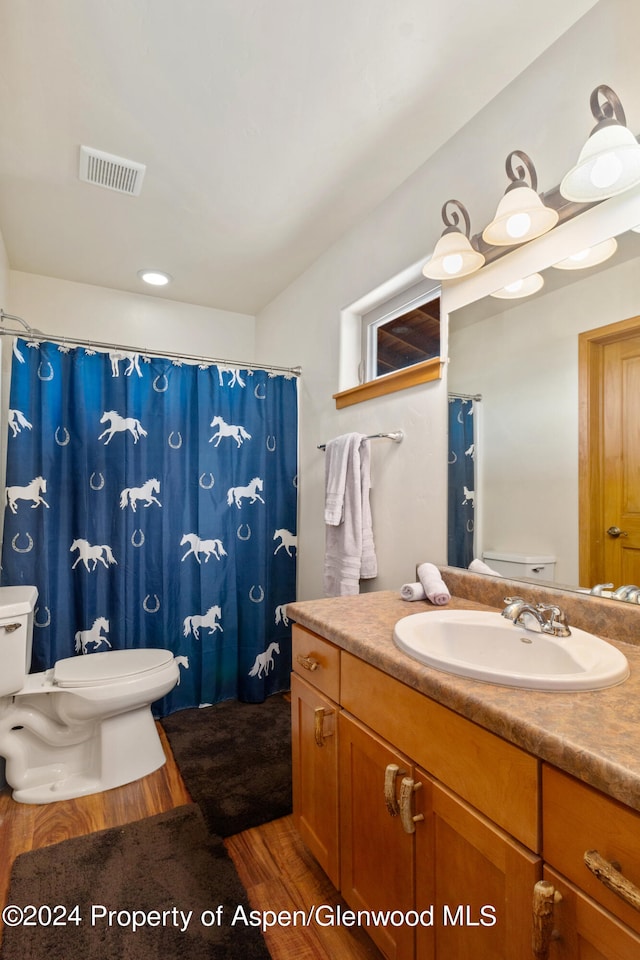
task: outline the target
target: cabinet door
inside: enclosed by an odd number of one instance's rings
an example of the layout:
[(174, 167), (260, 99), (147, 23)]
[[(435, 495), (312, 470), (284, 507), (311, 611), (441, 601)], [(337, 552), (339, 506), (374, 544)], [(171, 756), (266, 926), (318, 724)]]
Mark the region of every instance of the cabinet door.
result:
[(554, 933), (549, 946), (548, 960), (630, 960), (640, 956), (640, 936), (618, 920), (554, 871), (545, 866), (544, 879), (550, 882), (563, 898), (554, 907)]
[[(371, 919), (365, 929), (389, 960), (411, 960), (414, 954), (414, 929), (401, 921), (414, 904), (414, 839), (403, 828), (397, 805), (402, 778), (412, 772), (410, 762), (367, 728), (343, 712), (339, 718), (341, 852), (341, 893), (353, 911), (366, 911)], [(379, 923), (372, 922), (377, 915)]]
[(291, 679), (292, 725), (292, 772), (293, 814), (295, 826), (303, 841), (322, 867), (334, 886), (339, 887), (338, 777), (337, 708), (336, 704), (310, 685), (294, 674)]
[(424, 821), (416, 821), (416, 908), (418, 913), (433, 906), (433, 927), (417, 927), (417, 960), (430, 960), (434, 957), (450, 960), (512, 960), (531, 956), (532, 917), (531, 892), (542, 871), (540, 859), (454, 794), (418, 769), (415, 780), (422, 786), (415, 794), (415, 814), (424, 814)]

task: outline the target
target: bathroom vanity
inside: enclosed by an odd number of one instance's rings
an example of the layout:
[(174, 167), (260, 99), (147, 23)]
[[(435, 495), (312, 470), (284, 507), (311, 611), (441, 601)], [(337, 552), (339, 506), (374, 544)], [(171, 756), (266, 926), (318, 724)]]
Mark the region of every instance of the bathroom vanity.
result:
[[(548, 693), (509, 688), (454, 676), (424, 666), (397, 649), (392, 638), (394, 623), (406, 615), (436, 609), (426, 602), (406, 603), (393, 591), (290, 604), (287, 612), (294, 622), (292, 694), (294, 819), (300, 835), (355, 914), (386, 957), (401, 960), (551, 958), (626, 960), (640, 954), (640, 744), (637, 732), (640, 713), (640, 648), (631, 642), (613, 641), (626, 654), (632, 673), (625, 683), (595, 692)], [(496, 594), (514, 593), (515, 583), (451, 573), (452, 608), (485, 610), (500, 605)], [(613, 603), (587, 598), (585, 613), (569, 599), (569, 621), (600, 633)], [(621, 611), (613, 610), (613, 627), (632, 642), (638, 610)]]

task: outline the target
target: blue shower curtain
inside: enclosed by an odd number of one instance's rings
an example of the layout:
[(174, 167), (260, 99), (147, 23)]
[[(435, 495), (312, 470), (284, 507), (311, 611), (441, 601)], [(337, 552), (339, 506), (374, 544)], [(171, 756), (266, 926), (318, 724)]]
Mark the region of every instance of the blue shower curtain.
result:
[(289, 686), (292, 642), (284, 605), (295, 599), (297, 486), (297, 381), (293, 375), (186, 362), (18, 339), (15, 344), (11, 379), (2, 571), (2, 585), (35, 584), (39, 590), (34, 630), (33, 672), (48, 669), (59, 659), (111, 649), (160, 647), (172, 650), (180, 666), (180, 684), (153, 708), (158, 717), (178, 709), (235, 698), (254, 703)]
[(474, 421), (475, 403), (471, 399), (449, 396), (448, 532), (448, 565), (467, 568), (474, 558), (475, 490), (475, 438)]

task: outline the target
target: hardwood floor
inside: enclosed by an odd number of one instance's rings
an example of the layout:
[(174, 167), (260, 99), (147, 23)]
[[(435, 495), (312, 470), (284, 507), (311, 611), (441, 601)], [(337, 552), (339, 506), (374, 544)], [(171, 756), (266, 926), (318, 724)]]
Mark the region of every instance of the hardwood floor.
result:
[[(27, 805), (14, 802), (8, 788), (0, 792), (0, 908), (6, 904), (13, 861), (19, 854), (78, 836), (136, 821), (191, 802), (162, 729), (158, 727), (167, 759), (165, 766), (142, 780), (107, 792), (73, 800), (41, 805)], [(330, 906), (343, 902), (321, 869), (302, 844), (293, 827), (291, 818), (287, 817), (234, 836), (225, 842), (246, 890), (252, 908), (265, 911), (304, 910), (326, 904)], [(265, 937), (273, 960), (346, 960), (381, 960), (382, 955), (363, 932), (346, 927), (273, 927)]]

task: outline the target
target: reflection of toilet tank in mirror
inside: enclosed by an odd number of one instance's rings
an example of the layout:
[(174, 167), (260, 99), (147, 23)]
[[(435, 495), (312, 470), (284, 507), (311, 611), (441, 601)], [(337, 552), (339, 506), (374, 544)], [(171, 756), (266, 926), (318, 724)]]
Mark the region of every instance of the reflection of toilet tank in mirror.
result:
[(495, 551), (483, 551), (483, 560), (494, 570), (502, 576), (520, 580), (536, 580), (546, 582), (552, 582), (555, 578), (555, 571), (556, 557), (551, 555), (528, 555)]
[(17, 802), (44, 803), (96, 793), (137, 780), (164, 765), (165, 757), (151, 711), (151, 704), (169, 692), (179, 679), (178, 667), (171, 651), (160, 649), (115, 650), (63, 659), (46, 672), (29, 674), (36, 591), (35, 587), (0, 587), (0, 756), (6, 760), (5, 775)]

